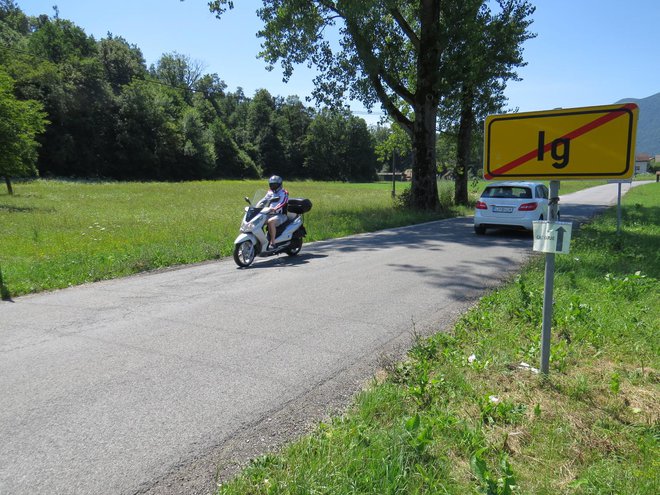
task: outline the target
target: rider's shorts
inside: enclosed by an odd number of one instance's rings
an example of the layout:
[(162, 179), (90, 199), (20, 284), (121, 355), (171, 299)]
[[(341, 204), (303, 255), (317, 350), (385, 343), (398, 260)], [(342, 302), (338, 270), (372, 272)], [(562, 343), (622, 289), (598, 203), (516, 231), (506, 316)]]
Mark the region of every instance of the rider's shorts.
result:
[(278, 215), (273, 215), (276, 219), (276, 224), (275, 222), (276, 227), (281, 225), (282, 224), (287, 220), (287, 216), (283, 214), (276, 214)]

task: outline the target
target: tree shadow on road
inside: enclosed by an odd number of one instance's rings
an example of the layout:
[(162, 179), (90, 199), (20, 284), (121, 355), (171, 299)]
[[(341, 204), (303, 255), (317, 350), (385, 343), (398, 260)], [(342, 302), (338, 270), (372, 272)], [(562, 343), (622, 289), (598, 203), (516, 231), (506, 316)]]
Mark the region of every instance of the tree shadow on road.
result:
[(404, 247), (411, 250), (447, 251), (447, 247), (455, 248), (455, 244), (472, 246), (487, 245), (511, 245), (512, 241), (523, 246), (525, 239), (530, 240), (530, 234), (503, 231), (504, 235), (498, 231), (494, 234), (485, 237), (474, 234), (470, 217), (457, 218), (362, 234), (344, 238), (317, 242), (308, 248), (321, 253), (333, 251), (345, 252), (368, 251), (377, 251), (387, 249)]

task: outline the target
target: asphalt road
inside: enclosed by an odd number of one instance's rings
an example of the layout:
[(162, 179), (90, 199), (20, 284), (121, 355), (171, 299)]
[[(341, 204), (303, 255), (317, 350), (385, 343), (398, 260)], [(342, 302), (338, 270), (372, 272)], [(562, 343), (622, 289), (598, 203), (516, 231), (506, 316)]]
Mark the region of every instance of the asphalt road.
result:
[[(259, 259), (250, 269), (238, 269), (230, 259), (81, 286), (0, 303), (0, 494), (45, 494), (212, 493), (217, 473), (228, 475), (249, 457), (282, 444), (330, 413), (341, 409), (382, 363), (400, 357), (413, 335), (443, 330), (477, 298), (516, 269), (531, 252), (531, 235), (497, 231), (484, 236), (473, 235), (471, 218), (461, 218), (306, 245), (299, 256)], [(562, 220), (589, 218), (595, 211), (616, 202), (616, 184), (561, 197)], [(306, 216), (309, 231), (314, 229), (314, 212)]]

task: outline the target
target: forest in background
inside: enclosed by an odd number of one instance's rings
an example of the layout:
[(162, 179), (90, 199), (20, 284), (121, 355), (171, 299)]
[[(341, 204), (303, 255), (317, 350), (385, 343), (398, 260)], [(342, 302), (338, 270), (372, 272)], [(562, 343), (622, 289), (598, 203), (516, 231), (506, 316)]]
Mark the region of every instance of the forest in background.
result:
[(47, 120), (46, 131), (39, 136), (37, 171), (40, 176), (127, 180), (185, 180), (227, 178), (256, 178), (276, 173), (287, 178), (353, 181), (374, 181), (377, 171), (388, 168), (392, 149), (393, 131), (387, 127), (368, 127), (364, 120), (351, 114), (348, 109), (313, 108), (295, 96), (279, 97), (262, 88), (249, 98), (240, 88), (231, 92), (218, 74), (206, 74), (202, 64), (176, 52), (165, 54), (149, 68), (138, 46), (110, 33), (98, 41), (71, 21), (60, 18), (56, 6), (53, 15), (26, 16), (13, 0), (0, 0), (0, 72), (11, 79), (15, 96), (19, 100), (39, 102)]

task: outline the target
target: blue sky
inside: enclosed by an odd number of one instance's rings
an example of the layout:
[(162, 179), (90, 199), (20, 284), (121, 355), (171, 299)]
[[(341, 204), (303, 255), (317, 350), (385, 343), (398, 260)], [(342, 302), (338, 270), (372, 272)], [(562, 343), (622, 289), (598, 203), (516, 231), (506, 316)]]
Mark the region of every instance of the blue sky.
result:
[[(538, 0), (532, 2), (536, 7), (531, 29), (538, 37), (526, 42), (524, 56), (529, 65), (519, 70), (522, 82), (510, 82), (506, 93), (509, 99), (509, 107), (530, 111), (609, 104), (624, 98), (643, 98), (660, 92), (660, 0)], [(17, 4), (29, 15), (53, 14), (52, 6), (57, 5), (62, 18), (69, 19), (98, 39), (110, 32), (141, 48), (148, 64), (155, 63), (163, 53), (179, 52), (203, 63), (207, 73), (216, 73), (227, 83), (229, 92), (241, 87), (247, 96), (252, 96), (257, 89), (266, 88), (271, 94), (280, 96), (297, 95), (303, 98), (311, 93), (314, 71), (299, 66), (288, 84), (283, 83), (280, 67), (267, 73), (263, 60), (255, 58), (260, 49), (260, 41), (255, 35), (261, 24), (255, 13), (262, 0), (235, 0), (235, 8), (218, 21), (208, 10), (207, 0), (50, 0), (17, 0)], [(351, 103), (351, 109), (362, 112), (361, 103)], [(370, 122), (378, 120), (359, 113)]]

